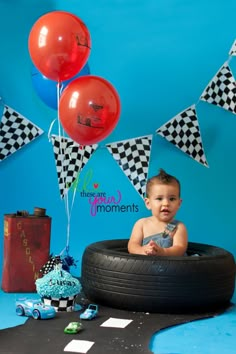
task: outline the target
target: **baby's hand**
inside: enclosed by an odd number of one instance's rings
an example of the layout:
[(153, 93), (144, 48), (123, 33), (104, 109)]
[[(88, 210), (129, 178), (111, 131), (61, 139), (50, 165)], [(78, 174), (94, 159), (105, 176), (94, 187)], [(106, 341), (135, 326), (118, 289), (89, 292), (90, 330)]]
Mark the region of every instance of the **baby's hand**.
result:
[(143, 251), (144, 255), (152, 255), (153, 253), (153, 247), (148, 244), (143, 246)]
[(163, 254), (162, 249), (162, 247), (158, 246), (155, 241), (151, 240), (146, 246), (147, 246), (147, 250), (146, 248), (145, 252), (148, 256), (149, 255), (161, 255)]

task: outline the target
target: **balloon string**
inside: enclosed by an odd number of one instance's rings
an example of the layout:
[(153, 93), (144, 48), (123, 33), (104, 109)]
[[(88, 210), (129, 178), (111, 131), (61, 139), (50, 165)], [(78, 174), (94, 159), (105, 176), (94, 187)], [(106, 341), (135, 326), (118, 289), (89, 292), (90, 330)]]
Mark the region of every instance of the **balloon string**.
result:
[[(71, 205), (70, 209), (69, 207), (69, 189), (67, 192), (65, 198), (66, 196), (65, 202), (66, 200), (66, 214), (68, 219), (67, 232), (66, 250), (68, 253), (69, 249), (70, 233), (70, 225), (72, 210), (73, 208), (78, 184), (76, 179), (73, 187), (73, 191)], [(81, 166), (83, 166), (83, 160), (84, 156), (82, 156), (81, 162)], [(78, 172), (77, 177), (78, 178), (81, 168), (80, 168)], [(70, 155), (70, 161), (72, 158), (70, 153)], [(73, 144), (70, 148), (72, 149), (73, 148)]]
[[(63, 85), (58, 82), (57, 87), (57, 103), (58, 113), (57, 117), (58, 123), (58, 133), (61, 144), (60, 145), (60, 153), (62, 157), (62, 165), (63, 181), (63, 185), (66, 186), (67, 190), (64, 196), (65, 208), (67, 220), (66, 239), (66, 247), (61, 251), (60, 255), (62, 255), (65, 251), (68, 255), (69, 251), (70, 236), (71, 216), (75, 198), (78, 184), (76, 183), (74, 188), (73, 189), (73, 193), (72, 198), (71, 205), (69, 205), (69, 188), (67, 188), (65, 174), (66, 176), (66, 171), (64, 161), (65, 163), (65, 145), (62, 144), (62, 136), (60, 119), (59, 114), (59, 106), (60, 96), (63, 89)], [(70, 160), (72, 158), (70, 153)], [(63, 138), (64, 136), (64, 130), (63, 132)], [(78, 171), (78, 175), (79, 173), (81, 171)], [(83, 164), (83, 160), (82, 158), (82, 162)], [(72, 145), (71, 148), (73, 147)]]
[[(62, 156), (62, 169), (63, 181), (63, 185), (66, 186), (66, 179), (65, 174), (66, 176), (65, 159), (65, 146), (62, 142), (62, 135), (60, 119), (59, 114), (59, 105), (61, 90), (61, 85), (59, 81), (58, 80), (57, 87), (57, 112), (58, 130), (58, 134), (60, 142), (60, 146), (59, 150), (60, 152), (60, 156)], [(64, 196), (65, 208), (67, 220), (67, 227), (66, 236), (67, 234), (66, 241), (66, 247), (61, 251), (60, 255), (64, 253), (64, 251), (68, 252), (69, 248), (70, 230), (70, 218), (69, 205), (68, 190)]]
[(60, 93), (60, 83), (58, 80), (57, 87), (57, 111), (58, 127), (58, 134), (60, 138), (61, 141), (61, 128), (59, 114), (59, 109)]
[(65, 197), (66, 213), (68, 222), (67, 225), (67, 232), (66, 245), (65, 249), (67, 253), (69, 252), (70, 234), (70, 224), (72, 212), (73, 207), (75, 199), (76, 191), (77, 188), (74, 188), (73, 195), (72, 194), (72, 199), (70, 209), (69, 206), (69, 200), (68, 191)]
[[(66, 251), (67, 255), (69, 252), (70, 234), (70, 224), (72, 212), (73, 207), (77, 190), (77, 184), (76, 182), (76, 187), (74, 188), (72, 198), (71, 205), (69, 208), (69, 195), (68, 190), (64, 198), (65, 202), (65, 207), (67, 219), (67, 233), (66, 242), (66, 246), (62, 251), (60, 254), (60, 255), (64, 253)], [(79, 175), (79, 172), (78, 173)]]
[(66, 247), (65, 249), (67, 253), (69, 252), (69, 248), (70, 234), (70, 227), (71, 213), (69, 209), (69, 203), (68, 190), (65, 197), (65, 203), (67, 219), (67, 230), (66, 243)]
[(51, 123), (49, 128), (48, 135), (48, 140), (51, 141), (51, 132), (54, 124), (56, 120), (55, 118)]

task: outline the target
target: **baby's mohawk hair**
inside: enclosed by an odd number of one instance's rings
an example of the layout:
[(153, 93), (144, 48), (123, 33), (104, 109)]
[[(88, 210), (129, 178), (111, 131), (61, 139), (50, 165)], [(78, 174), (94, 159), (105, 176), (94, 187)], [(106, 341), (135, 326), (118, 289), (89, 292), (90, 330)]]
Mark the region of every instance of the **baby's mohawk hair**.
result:
[(179, 196), (180, 194), (180, 184), (179, 180), (175, 177), (167, 173), (166, 173), (164, 169), (160, 168), (159, 173), (155, 176), (151, 177), (147, 182), (146, 191), (147, 198), (150, 193), (150, 190), (153, 184), (157, 183), (166, 184), (177, 183), (177, 184), (179, 188)]

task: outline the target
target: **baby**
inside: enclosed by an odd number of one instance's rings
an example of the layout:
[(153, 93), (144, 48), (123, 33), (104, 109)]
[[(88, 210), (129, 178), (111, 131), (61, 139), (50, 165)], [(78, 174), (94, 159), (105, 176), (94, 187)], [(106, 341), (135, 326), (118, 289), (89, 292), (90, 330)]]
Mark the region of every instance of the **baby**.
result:
[(128, 245), (128, 253), (146, 255), (169, 256), (184, 256), (187, 249), (188, 242), (187, 229), (183, 223), (174, 219), (182, 201), (180, 198), (180, 184), (177, 178), (168, 174), (161, 168), (159, 174), (151, 178), (147, 182), (145, 203), (147, 208), (152, 211), (152, 216), (140, 219), (134, 224)]

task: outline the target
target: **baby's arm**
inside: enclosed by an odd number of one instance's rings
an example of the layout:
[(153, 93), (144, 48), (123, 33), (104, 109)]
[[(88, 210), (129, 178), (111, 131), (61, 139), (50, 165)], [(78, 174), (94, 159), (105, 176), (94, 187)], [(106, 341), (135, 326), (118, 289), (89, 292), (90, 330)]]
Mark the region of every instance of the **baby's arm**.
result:
[(153, 252), (153, 245), (149, 244), (142, 246), (143, 238), (143, 230), (144, 218), (143, 218), (139, 220), (135, 223), (135, 224), (132, 231), (129, 242), (128, 243), (128, 249), (129, 253), (136, 254), (147, 255), (156, 254), (154, 253)]

